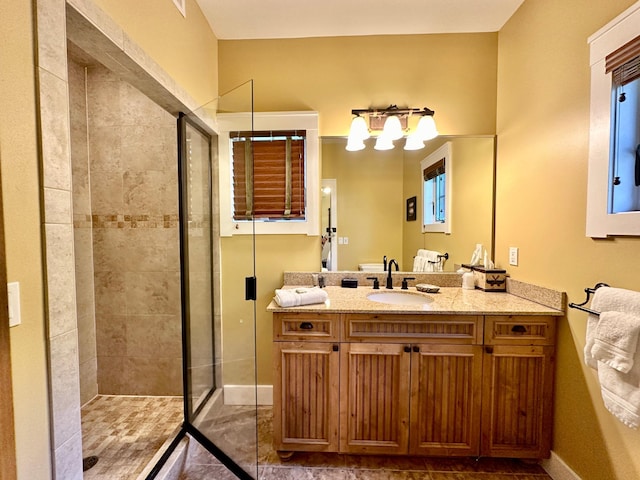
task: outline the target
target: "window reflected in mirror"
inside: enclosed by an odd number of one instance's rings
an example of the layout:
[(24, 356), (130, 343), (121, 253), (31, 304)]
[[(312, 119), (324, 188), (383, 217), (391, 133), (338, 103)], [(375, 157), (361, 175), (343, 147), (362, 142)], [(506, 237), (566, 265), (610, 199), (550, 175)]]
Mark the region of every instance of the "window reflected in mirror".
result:
[(450, 209), (452, 192), (450, 187), (451, 183), (451, 143), (447, 142), (427, 157), (421, 163), (423, 181), (422, 186), (423, 225), (422, 232), (436, 232), (451, 233)]

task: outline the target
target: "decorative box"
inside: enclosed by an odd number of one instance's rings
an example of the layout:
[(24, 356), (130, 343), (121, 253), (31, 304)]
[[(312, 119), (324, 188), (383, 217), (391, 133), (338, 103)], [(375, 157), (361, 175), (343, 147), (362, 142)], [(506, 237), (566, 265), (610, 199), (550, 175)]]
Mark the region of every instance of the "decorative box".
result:
[(506, 292), (506, 270), (498, 269), (485, 269), (484, 267), (474, 266), (472, 268), (474, 275), (476, 288), (488, 292)]

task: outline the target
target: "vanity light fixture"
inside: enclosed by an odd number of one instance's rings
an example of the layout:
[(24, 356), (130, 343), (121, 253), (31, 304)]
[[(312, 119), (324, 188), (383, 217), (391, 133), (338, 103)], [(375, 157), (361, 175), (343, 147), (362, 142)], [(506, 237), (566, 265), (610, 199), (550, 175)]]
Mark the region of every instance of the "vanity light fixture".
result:
[[(407, 134), (404, 150), (416, 150), (424, 147), (424, 142), (436, 137), (438, 133), (433, 117), (435, 112), (428, 108), (398, 108), (395, 104), (385, 108), (353, 109), (351, 114), (355, 116), (352, 121), (346, 148), (349, 151), (357, 151), (365, 148), (364, 140), (369, 139), (371, 131), (379, 131), (374, 149), (379, 150), (388, 150), (394, 148), (393, 141), (401, 138)], [(409, 133), (409, 119), (413, 116), (419, 116), (420, 118), (414, 132)], [(368, 117), (369, 122), (368, 126), (365, 117)]]

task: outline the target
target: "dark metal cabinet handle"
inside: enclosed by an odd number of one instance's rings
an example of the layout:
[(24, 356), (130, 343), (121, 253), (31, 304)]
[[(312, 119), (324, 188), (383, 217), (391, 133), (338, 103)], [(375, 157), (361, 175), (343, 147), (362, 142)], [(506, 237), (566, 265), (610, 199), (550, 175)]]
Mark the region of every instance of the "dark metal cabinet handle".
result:
[(310, 322), (302, 322), (299, 326), (300, 329), (305, 330), (310, 330), (314, 328), (312, 323)]
[(527, 330), (525, 326), (521, 325), (514, 325), (511, 330), (512, 332), (517, 333), (525, 333)]
[(492, 346), (486, 346), (485, 348), (485, 352), (488, 354), (493, 354), (494, 349), (493, 348)]
[(420, 347), (417, 346), (413, 346), (413, 352), (418, 353), (420, 352)]
[(338, 352), (339, 350), (339, 346), (338, 344), (334, 344), (332, 347), (332, 349), (334, 352)]
[(404, 346), (404, 352), (408, 353), (411, 352), (411, 347), (409, 346)]

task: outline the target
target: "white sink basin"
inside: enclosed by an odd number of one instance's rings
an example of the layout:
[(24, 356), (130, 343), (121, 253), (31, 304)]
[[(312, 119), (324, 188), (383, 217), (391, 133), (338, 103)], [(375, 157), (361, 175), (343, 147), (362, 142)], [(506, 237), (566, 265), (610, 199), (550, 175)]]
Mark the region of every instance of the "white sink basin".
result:
[(367, 295), (368, 299), (375, 302), (390, 304), (407, 305), (420, 305), (432, 302), (431, 298), (421, 294), (406, 292), (382, 292), (378, 293), (371, 293)]

